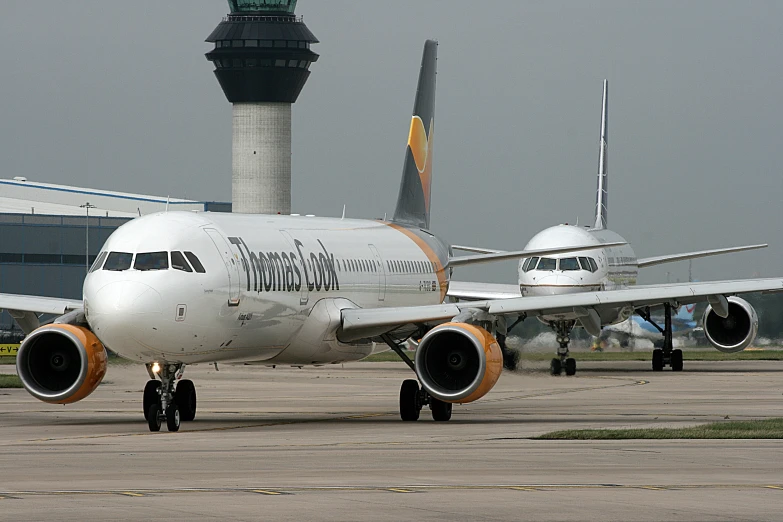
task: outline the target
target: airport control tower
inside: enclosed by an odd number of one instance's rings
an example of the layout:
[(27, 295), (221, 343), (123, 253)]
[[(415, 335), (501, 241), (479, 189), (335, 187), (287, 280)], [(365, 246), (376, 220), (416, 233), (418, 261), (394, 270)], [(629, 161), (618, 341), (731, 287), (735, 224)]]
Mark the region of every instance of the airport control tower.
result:
[(309, 76), (309, 66), (320, 57), (311, 50), (311, 45), (319, 42), (301, 20), (294, 15), (297, 0), (229, 0), (230, 13), (217, 27), (206, 40), (216, 46), (205, 57), (215, 65), (215, 74), (229, 102), (233, 103), (232, 188), (233, 212), (244, 213), (291, 214), (291, 110)]

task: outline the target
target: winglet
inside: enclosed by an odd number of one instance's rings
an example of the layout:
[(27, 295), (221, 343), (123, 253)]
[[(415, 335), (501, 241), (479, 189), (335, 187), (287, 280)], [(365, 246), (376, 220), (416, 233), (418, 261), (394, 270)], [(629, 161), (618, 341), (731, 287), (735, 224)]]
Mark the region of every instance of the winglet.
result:
[(425, 44), (407, 147), (399, 195), (393, 219), (394, 222), (428, 229), (430, 220), (430, 197), (433, 151), (435, 94), (438, 42), (428, 39)]
[(608, 209), (608, 80), (605, 79), (603, 85), (602, 112), (599, 151), (599, 159), (596, 204), (596, 216), (594, 229), (605, 229), (608, 225), (607, 221)]

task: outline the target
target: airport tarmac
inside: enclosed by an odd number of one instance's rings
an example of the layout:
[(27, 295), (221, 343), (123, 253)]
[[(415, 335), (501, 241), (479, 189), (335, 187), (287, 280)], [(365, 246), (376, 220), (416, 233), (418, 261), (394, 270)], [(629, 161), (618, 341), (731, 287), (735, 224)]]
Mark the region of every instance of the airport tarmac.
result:
[[(86, 400), (71, 406), (51, 406), (36, 401), (23, 390), (0, 390), (0, 520), (301, 520), (737, 520), (780, 520), (783, 508), (783, 441), (763, 440), (687, 441), (537, 441), (529, 438), (554, 430), (578, 428), (683, 426), (727, 419), (783, 417), (783, 362), (688, 362), (684, 373), (648, 372), (649, 362), (583, 362), (576, 377), (549, 377), (542, 364), (517, 373), (505, 372), (494, 390), (484, 400), (456, 408), (451, 423), (434, 423), (426, 409), (418, 423), (399, 422), (397, 400), (400, 382), (412, 374), (400, 363), (366, 363), (306, 369), (221, 366), (218, 372), (207, 364), (188, 368), (185, 375), (196, 383), (199, 403), (196, 421), (184, 424), (180, 433), (149, 433), (141, 411), (141, 391), (148, 376), (141, 366), (111, 366), (104, 384)], [(13, 372), (13, 366), (0, 366), (1, 373)]]

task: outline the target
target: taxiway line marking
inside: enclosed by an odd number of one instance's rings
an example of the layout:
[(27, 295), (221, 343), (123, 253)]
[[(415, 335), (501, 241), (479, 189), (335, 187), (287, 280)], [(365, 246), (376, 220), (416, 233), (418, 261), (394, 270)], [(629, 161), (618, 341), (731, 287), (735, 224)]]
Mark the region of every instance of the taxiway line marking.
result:
[(415, 491), (409, 489), (397, 488), (388, 488), (388, 491), (398, 493), (414, 493)]
[(283, 493), (275, 491), (267, 490), (251, 490), (255, 493), (266, 495), (274, 496), (275, 495), (282, 495)]
[(764, 487), (768, 489), (783, 490), (783, 487), (775, 485), (768, 485)]
[(120, 495), (132, 497), (144, 497), (144, 495), (140, 493), (130, 492), (126, 492), (128, 491), (124, 492), (119, 492)]
[(539, 491), (538, 489), (530, 487), (514, 486), (512, 486), (508, 488), (508, 489), (520, 491)]

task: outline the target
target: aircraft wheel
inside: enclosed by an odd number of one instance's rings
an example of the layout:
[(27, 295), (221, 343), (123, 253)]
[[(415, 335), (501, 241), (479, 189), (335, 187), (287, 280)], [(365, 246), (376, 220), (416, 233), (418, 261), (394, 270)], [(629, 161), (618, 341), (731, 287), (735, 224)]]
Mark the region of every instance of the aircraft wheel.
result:
[(191, 380), (181, 380), (177, 386), (174, 395), (174, 401), (179, 408), (181, 420), (187, 422), (195, 420), (197, 401), (195, 386)]
[(652, 357), (652, 367), (653, 371), (662, 371), (664, 366), (664, 362), (663, 351), (660, 349), (654, 349)]
[(672, 351), (671, 358), (671, 365), (672, 371), (678, 372), (683, 370), (683, 355), (682, 350), (678, 349)]
[(576, 372), (576, 362), (574, 358), (567, 358), (565, 364), (565, 372), (567, 376), (574, 376)]
[(401, 419), (404, 421), (418, 421), (421, 407), (418, 399), (419, 393), (419, 383), (415, 380), (410, 379), (403, 382), (400, 390), (399, 405)]
[(169, 432), (175, 432), (179, 431), (181, 418), (179, 409), (176, 403), (173, 402), (167, 406), (166, 411), (166, 420), (167, 428)]
[(159, 403), (160, 399), (160, 395), (159, 391), (161, 386), (161, 382), (157, 380), (148, 380), (145, 386), (143, 394), (143, 410), (145, 419), (149, 421), (149, 416), (150, 406), (154, 403)]
[(503, 353), (504, 365), (504, 369), (512, 371), (516, 371), (520, 357), (519, 353), (515, 351), (509, 350), (504, 350)]
[(558, 358), (553, 358), (551, 361), (550, 365), (550, 369), (551, 375), (555, 376), (559, 376), (561, 374), (562, 370), (562, 364), (560, 359)]
[(160, 406), (157, 402), (153, 402), (150, 406), (147, 413), (147, 417), (149, 429), (152, 432), (159, 432), (161, 428), (160, 410)]
[(453, 404), (445, 402), (432, 398), (430, 400), (430, 404), (433, 420), (441, 422), (449, 421), (451, 417)]

